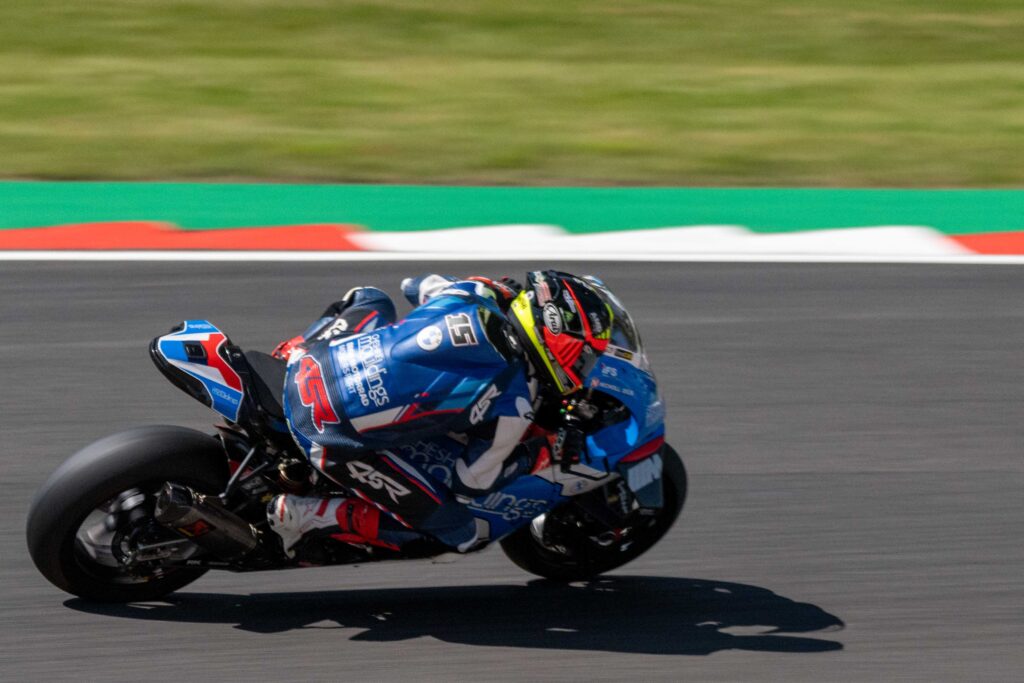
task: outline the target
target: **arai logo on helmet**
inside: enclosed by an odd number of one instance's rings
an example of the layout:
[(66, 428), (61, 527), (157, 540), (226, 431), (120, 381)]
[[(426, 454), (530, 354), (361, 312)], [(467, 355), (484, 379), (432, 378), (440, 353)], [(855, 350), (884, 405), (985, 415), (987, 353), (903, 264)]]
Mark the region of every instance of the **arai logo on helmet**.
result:
[(563, 332), (563, 323), (561, 314), (554, 304), (548, 303), (543, 310), (543, 321), (548, 330), (553, 334), (558, 335)]

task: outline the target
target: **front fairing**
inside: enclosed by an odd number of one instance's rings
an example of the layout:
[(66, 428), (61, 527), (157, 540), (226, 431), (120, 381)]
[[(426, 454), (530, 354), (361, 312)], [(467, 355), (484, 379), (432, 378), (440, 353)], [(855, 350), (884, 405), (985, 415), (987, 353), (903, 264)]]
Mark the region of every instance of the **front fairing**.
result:
[(610, 468), (619, 460), (650, 441), (664, 435), (665, 407), (654, 376), (647, 367), (641, 354), (634, 354), (630, 360), (606, 352), (588, 378), (587, 387), (605, 393), (621, 402), (630, 411), (627, 419), (591, 434), (587, 439), (588, 453), (592, 459), (608, 460)]

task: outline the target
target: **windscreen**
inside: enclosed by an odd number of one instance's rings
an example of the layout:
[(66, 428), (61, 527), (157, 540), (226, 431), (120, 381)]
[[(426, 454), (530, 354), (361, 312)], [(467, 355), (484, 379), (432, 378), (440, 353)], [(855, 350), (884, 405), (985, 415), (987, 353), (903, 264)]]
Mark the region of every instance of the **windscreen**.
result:
[(593, 276), (588, 275), (583, 277), (597, 292), (611, 308), (614, 316), (612, 334), (610, 344), (617, 347), (643, 355), (643, 346), (638, 332), (631, 317), (619, 299), (601, 280)]

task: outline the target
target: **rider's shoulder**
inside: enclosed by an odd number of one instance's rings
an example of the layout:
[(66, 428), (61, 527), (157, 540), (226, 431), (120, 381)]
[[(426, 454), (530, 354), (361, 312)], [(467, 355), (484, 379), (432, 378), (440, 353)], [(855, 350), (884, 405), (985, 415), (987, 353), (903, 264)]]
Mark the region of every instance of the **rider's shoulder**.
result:
[(503, 323), (491, 311), (474, 299), (453, 298), (446, 302), (438, 300), (433, 306), (429, 303), (415, 309), (405, 318), (389, 328), (385, 344), (389, 348), (391, 360), (438, 368), (475, 367), (481, 370), (486, 366), (502, 367), (508, 365), (509, 357), (495, 342), (494, 325)]

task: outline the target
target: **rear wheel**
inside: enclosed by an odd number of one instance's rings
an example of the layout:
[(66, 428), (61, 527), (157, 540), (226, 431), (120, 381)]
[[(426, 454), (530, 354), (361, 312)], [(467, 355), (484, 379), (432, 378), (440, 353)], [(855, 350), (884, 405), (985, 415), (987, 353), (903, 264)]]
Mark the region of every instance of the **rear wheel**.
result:
[(28, 515), (27, 538), (30, 555), (40, 572), (58, 588), (88, 600), (122, 602), (157, 598), (187, 585), (205, 573), (204, 569), (160, 566), (159, 557), (196, 548), (190, 542), (159, 526), (151, 517), (156, 493), (166, 480), (187, 485), (201, 492), (218, 494), (228, 481), (227, 461), (220, 443), (209, 435), (179, 427), (143, 427), (101, 439), (75, 454), (51, 476), (34, 498)]
[[(661, 451), (663, 466), (664, 506), (653, 515), (642, 515), (634, 510), (615, 530), (597, 523), (577, 505), (571, 502), (547, 514), (544, 518), (520, 529), (500, 542), (503, 551), (513, 562), (526, 571), (550, 579), (568, 581), (588, 579), (626, 564), (646, 552), (666, 534), (681, 512), (687, 494), (687, 475), (681, 459), (667, 443)], [(552, 529), (547, 525), (555, 525), (557, 533)]]

